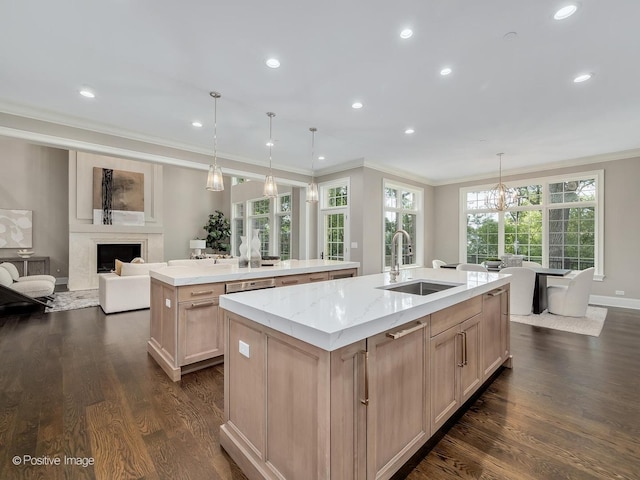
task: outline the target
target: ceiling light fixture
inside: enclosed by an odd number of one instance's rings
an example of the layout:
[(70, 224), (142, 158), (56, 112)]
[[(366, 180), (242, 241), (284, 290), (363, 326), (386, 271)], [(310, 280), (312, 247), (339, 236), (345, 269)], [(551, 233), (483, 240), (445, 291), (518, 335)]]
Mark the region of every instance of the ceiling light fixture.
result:
[(197, 121), (193, 121), (192, 124), (192, 126), (198, 128), (200, 128), (204, 125), (201, 122)]
[(362, 103), (358, 101), (353, 103), (352, 106), (353, 109), (360, 109), (364, 106), (363, 105)]
[(318, 203), (318, 187), (314, 177), (314, 168), (315, 146), (315, 133), (318, 129), (314, 127), (309, 128), (312, 135), (311, 150), (311, 182), (308, 184), (306, 194), (306, 203)]
[(404, 39), (407, 39), (413, 36), (413, 32), (410, 28), (406, 28), (402, 30), (400, 34), (400, 37)]
[(440, 72), (441, 75), (444, 76), (448, 75), (452, 73), (452, 69), (449, 67), (444, 67)]
[(269, 118), (269, 143), (268, 141), (269, 149), (269, 173), (266, 177), (263, 192), (264, 196), (270, 198), (278, 196), (277, 186), (274, 178), (272, 172), (272, 148), (273, 144), (272, 129), (272, 119), (276, 114), (272, 112), (268, 112), (266, 113)]
[(211, 91), (210, 96), (214, 98), (214, 162), (209, 168), (207, 179), (206, 189), (210, 191), (224, 191), (224, 183), (221, 169), (217, 164), (217, 101), (221, 96), (219, 92)]
[(318, 156), (318, 160), (323, 161), (321, 160), (325, 160), (325, 156)]
[(486, 206), (492, 210), (500, 212), (508, 209), (516, 205), (518, 193), (513, 189), (509, 188), (502, 182), (501, 165), (502, 157), (503, 153), (498, 153), (499, 159), (499, 183), (490, 191), (486, 201)]
[(415, 133), (415, 130), (412, 128), (408, 128), (403, 132), (408, 135)]
[(85, 87), (86, 88), (82, 88), (79, 92), (81, 96), (88, 98), (95, 98), (95, 94), (93, 90)]
[(558, 20), (562, 20), (567, 18), (574, 14), (576, 12), (578, 7), (574, 4), (571, 4), (566, 6), (559, 9), (554, 15), (554, 19)]
[(575, 83), (581, 83), (591, 79), (593, 75), (594, 74), (588, 73), (583, 73), (585, 74), (581, 74), (575, 77), (573, 81)]
[(278, 59), (274, 58), (270, 58), (265, 61), (266, 65), (270, 68), (275, 69), (280, 67), (280, 62)]

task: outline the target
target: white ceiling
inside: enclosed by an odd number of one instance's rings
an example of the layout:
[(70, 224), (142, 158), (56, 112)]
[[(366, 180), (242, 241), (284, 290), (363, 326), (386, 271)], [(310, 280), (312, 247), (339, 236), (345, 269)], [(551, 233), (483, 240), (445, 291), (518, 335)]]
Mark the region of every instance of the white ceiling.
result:
[[(316, 152), (327, 160), (314, 162), (316, 169), (329, 169), (358, 160), (410, 173), (437, 184), (459, 179), (496, 175), (498, 152), (504, 152), (503, 169), (507, 172), (533, 170), (580, 158), (640, 148), (640, 0), (580, 0), (577, 13), (563, 22), (552, 19), (554, 12), (569, 1), (547, 0), (276, 0), (194, 1), (156, 0), (48, 0), (12, 1), (0, 3), (0, 111), (47, 120), (206, 153), (213, 152), (213, 101), (208, 93), (215, 89), (223, 94), (218, 103), (218, 155), (259, 164), (268, 163), (268, 111), (274, 111), (273, 166), (301, 172), (311, 171), (310, 127), (317, 127)], [(90, 100), (77, 95), (84, 85), (94, 88), (97, 98)], [(574, 85), (573, 78), (581, 72), (594, 72), (592, 80)], [(266, 68), (264, 61), (275, 56), (282, 62), (279, 69)], [(416, 32), (405, 41), (398, 34), (407, 25)], [(449, 65), (454, 73), (443, 78), (438, 72)], [(359, 111), (350, 107), (357, 99), (365, 104)], [(190, 126), (196, 118), (205, 125), (201, 129)], [(416, 128), (413, 136), (404, 135), (407, 127)], [(505, 39), (508, 32), (518, 32), (515, 38)]]

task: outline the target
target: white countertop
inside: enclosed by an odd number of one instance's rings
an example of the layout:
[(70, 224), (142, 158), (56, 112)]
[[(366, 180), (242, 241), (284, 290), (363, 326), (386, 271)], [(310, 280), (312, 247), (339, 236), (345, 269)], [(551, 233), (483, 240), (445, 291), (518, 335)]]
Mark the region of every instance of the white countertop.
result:
[(263, 278), (338, 270), (353, 268), (359, 268), (359, 263), (341, 261), (312, 259), (314, 260), (293, 260), (281, 261), (277, 266), (252, 268), (251, 267), (241, 268), (234, 264), (219, 264), (208, 266), (169, 266), (148, 272), (151, 277), (173, 286), (179, 286), (232, 281), (239, 281), (251, 279)]
[(334, 350), (453, 305), (508, 283), (510, 275), (488, 272), (467, 272), (448, 269), (415, 268), (402, 270), (395, 285), (421, 280), (460, 285), (440, 292), (424, 296), (389, 291), (375, 287), (391, 286), (389, 273), (379, 274), (307, 284), (223, 295), (220, 299), (220, 306), (227, 310), (328, 351)]

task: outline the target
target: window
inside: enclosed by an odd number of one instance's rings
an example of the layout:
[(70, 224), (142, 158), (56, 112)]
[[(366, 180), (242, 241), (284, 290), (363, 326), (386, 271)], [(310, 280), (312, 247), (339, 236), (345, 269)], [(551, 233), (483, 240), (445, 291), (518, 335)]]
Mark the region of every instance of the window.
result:
[(392, 240), (396, 230), (403, 229), (410, 235), (412, 242), (412, 253), (409, 253), (409, 244), (403, 235), (401, 239), (402, 265), (411, 265), (422, 264), (422, 253), (423, 249), (422, 232), (423, 219), (422, 214), (422, 206), (423, 190), (413, 187), (385, 180), (383, 186), (383, 240), (384, 244), (383, 259), (384, 270), (391, 266)]
[(320, 249), (319, 256), (322, 258), (332, 260), (349, 260), (349, 252), (347, 247), (349, 236), (348, 220), (349, 210), (349, 179), (341, 179), (333, 182), (320, 185), (320, 205), (319, 226), (320, 240), (318, 244)]
[(489, 190), (474, 188), (461, 189), (462, 218), (465, 223), (461, 247), (467, 262), (479, 263), (487, 259), (509, 253), (523, 255), (526, 260), (536, 261), (548, 267), (581, 270), (595, 265), (598, 276), (603, 274), (602, 234), (603, 194), (603, 171), (596, 171), (562, 177), (554, 177), (532, 180), (509, 185), (518, 192), (517, 205), (504, 212), (492, 212), (485, 206)]
[[(292, 212), (293, 205), (291, 193), (285, 193), (274, 199), (261, 198), (233, 204), (232, 233), (233, 254), (239, 256), (240, 237), (244, 235), (250, 238), (254, 229), (259, 230), (258, 236), (261, 244), (260, 252), (263, 257), (277, 255), (286, 260), (291, 258)], [(246, 210), (249, 215), (244, 215)]]

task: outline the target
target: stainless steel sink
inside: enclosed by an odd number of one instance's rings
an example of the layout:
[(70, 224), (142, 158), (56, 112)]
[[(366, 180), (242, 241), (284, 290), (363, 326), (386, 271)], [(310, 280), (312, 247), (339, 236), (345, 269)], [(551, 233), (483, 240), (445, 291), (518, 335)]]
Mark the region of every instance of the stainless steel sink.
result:
[(403, 293), (406, 293), (423, 296), (435, 293), (462, 285), (460, 284), (445, 284), (420, 281), (415, 281), (417, 282), (407, 283), (391, 287), (387, 286), (381, 288), (391, 291)]

